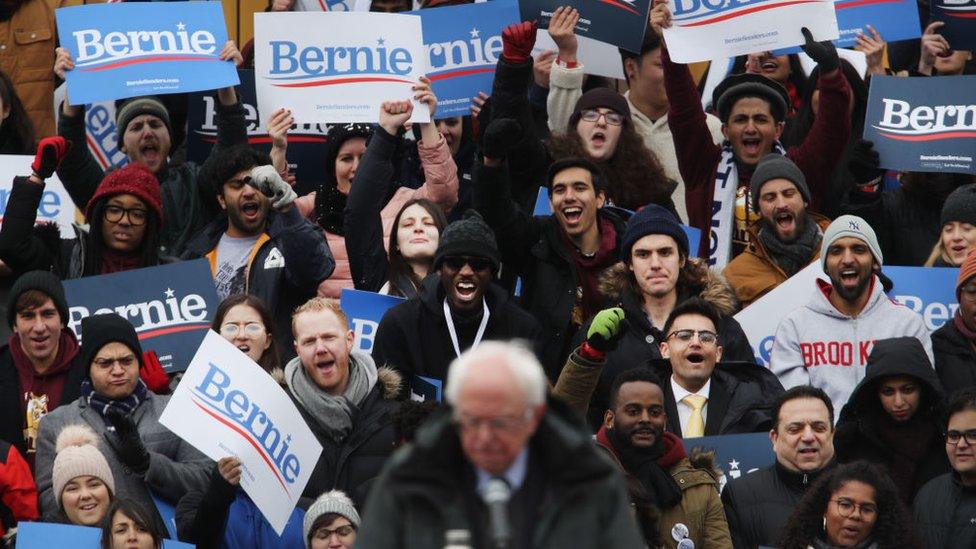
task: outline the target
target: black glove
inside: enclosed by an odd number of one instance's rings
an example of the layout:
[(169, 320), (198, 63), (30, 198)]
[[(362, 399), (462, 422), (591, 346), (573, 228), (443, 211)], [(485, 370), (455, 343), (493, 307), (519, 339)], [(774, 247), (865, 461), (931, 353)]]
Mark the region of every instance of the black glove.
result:
[(135, 424), (129, 415), (110, 410), (106, 416), (115, 429), (114, 433), (106, 432), (105, 437), (108, 444), (114, 450), (120, 461), (139, 475), (145, 474), (150, 464), (150, 456), (142, 441)]
[(506, 157), (510, 148), (518, 142), (522, 132), (521, 126), (515, 119), (507, 118), (500, 118), (492, 121), (487, 127), (484, 133), (482, 143), (481, 142), (483, 156), (492, 159), (501, 159)]
[(884, 174), (885, 170), (880, 167), (880, 160), (878, 152), (873, 149), (873, 142), (859, 138), (853, 147), (848, 166), (848, 170), (852, 175), (856, 185), (864, 185), (872, 182)]
[(801, 47), (804, 52), (813, 60), (817, 63), (821, 70), (820, 74), (825, 74), (839, 68), (840, 64), (839, 56), (835, 47), (831, 41), (815, 42), (809, 29), (804, 26), (801, 30), (806, 41)]

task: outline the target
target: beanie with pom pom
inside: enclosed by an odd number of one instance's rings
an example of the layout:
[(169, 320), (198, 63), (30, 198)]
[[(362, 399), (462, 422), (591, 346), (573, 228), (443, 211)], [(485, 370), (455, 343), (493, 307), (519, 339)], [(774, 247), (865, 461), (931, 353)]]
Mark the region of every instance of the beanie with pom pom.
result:
[(59, 433), (56, 442), (56, 455), (52, 469), (52, 483), (58, 506), (62, 507), (61, 496), (65, 486), (70, 480), (80, 476), (92, 476), (101, 480), (108, 488), (111, 494), (115, 493), (114, 477), (106, 459), (97, 446), (98, 438), (94, 431), (86, 425), (82, 424), (68, 425)]

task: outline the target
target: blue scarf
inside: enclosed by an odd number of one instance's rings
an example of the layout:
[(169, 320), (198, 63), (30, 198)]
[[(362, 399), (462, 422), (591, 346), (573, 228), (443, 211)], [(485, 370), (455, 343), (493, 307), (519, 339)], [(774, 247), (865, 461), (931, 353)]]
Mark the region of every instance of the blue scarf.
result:
[(133, 392), (128, 396), (121, 399), (110, 399), (96, 392), (93, 387), (89, 378), (82, 381), (80, 390), (82, 397), (87, 399), (89, 406), (99, 413), (108, 426), (112, 424), (107, 420), (107, 415), (110, 410), (126, 415), (131, 415), (138, 407), (143, 402), (147, 400), (149, 395), (147, 387), (140, 378)]

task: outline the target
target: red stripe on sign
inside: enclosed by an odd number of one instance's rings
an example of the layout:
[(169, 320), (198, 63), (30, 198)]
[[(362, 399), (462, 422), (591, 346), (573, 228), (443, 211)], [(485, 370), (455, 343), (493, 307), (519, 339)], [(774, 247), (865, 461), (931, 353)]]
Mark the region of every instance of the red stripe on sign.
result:
[[(300, 136), (294, 136), (288, 135), (288, 143), (306, 142), (313, 143), (326, 143), (327, 139), (324, 137)], [(273, 140), (269, 137), (248, 137), (248, 144), (260, 144), (269, 143)], [(216, 143), (216, 137), (210, 136), (202, 137), (201, 140), (206, 143)]]
[(185, 325), (159, 329), (141, 333), (137, 336), (141, 340), (177, 333), (191, 331), (209, 329), (210, 325), (208, 324), (193, 324), (191, 325)]
[(954, 132), (948, 132), (920, 135), (912, 135), (892, 134), (884, 132), (879, 132), (885, 137), (892, 139), (901, 141), (920, 142), (931, 141), (954, 138), (976, 138), (976, 131), (956, 131)]
[(487, 68), (460, 70), (446, 72), (429, 76), (428, 78), (432, 81), (437, 81), (450, 78), (493, 72), (496, 70), (492, 67)]
[(976, 18), (976, 13), (962, 13), (948, 12), (944, 12), (945, 15), (956, 18), (962, 18), (969, 19)]
[(636, 10), (630, 6), (613, 0), (599, 0), (600, 2), (614, 6), (625, 10), (633, 13), (637, 15), (641, 14)]
[(226, 419), (194, 400), (193, 403), (206, 413), (215, 419), (233, 430), (239, 434), (256, 449), (263, 459), (272, 470), (284, 490), (287, 494), (287, 489), (280, 474), (267, 456), (265, 450), (257, 444), (250, 435)]
[(104, 170), (107, 170), (110, 166), (108, 160), (106, 159), (97, 143), (94, 140), (86, 131), (86, 141), (90, 149), (94, 154)]
[(331, 80), (325, 80), (287, 84), (272, 84), (277, 87), (294, 88), (326, 86), (338, 84), (351, 83), (389, 82), (413, 84), (412, 81), (402, 79), (383, 77), (355, 77), (351, 78), (347, 78)]
[(174, 56), (157, 56), (133, 59), (126, 60), (95, 67), (85, 68), (80, 69), (84, 72), (97, 72), (131, 65), (156, 62), (177, 61), (214, 61), (215, 59), (210, 57), (184, 56), (172, 55)]
[(837, 4), (835, 7), (836, 10), (840, 10), (848, 8), (858, 7), (867, 5), (871, 5), (889, 3), (901, 3), (902, 0), (854, 0), (854, 1)]
[(679, 23), (679, 26), (686, 27), (695, 27), (723, 21), (749, 14), (792, 5), (808, 3), (815, 3), (821, 0), (794, 0), (790, 1), (754, 7), (734, 13), (718, 16), (710, 19), (698, 21), (691, 23)]

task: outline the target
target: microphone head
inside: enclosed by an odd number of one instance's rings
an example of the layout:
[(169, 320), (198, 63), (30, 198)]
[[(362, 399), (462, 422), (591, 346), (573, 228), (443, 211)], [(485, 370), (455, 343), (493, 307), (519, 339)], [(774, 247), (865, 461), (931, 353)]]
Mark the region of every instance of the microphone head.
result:
[(511, 496), (511, 488), (506, 480), (498, 477), (493, 477), (486, 482), (483, 498), (486, 504), (499, 503), (507, 503)]

